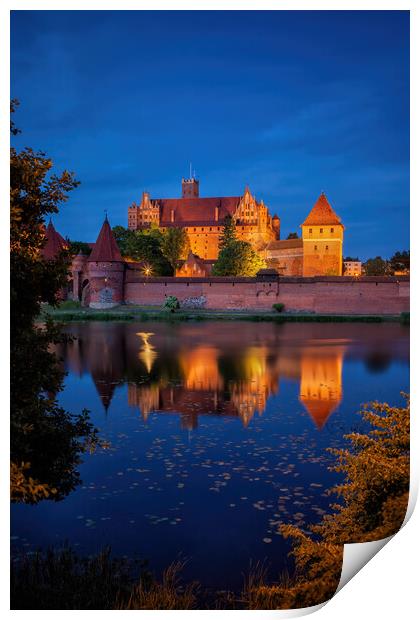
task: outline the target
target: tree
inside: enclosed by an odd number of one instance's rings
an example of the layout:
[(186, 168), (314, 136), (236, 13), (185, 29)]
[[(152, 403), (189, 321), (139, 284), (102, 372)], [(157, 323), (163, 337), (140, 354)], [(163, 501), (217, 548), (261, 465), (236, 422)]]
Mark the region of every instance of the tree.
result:
[(121, 226), (115, 226), (112, 230), (120, 250), (122, 256), (129, 257), (133, 260), (146, 263), (150, 268), (153, 275), (162, 276), (172, 275), (173, 271), (172, 266), (162, 253), (163, 234), (160, 229), (154, 226), (144, 230), (132, 231)]
[(119, 225), (112, 227), (113, 234), (122, 255), (123, 256), (128, 256), (128, 245), (130, 241), (134, 236), (134, 232), (129, 229)]
[(184, 228), (177, 228), (166, 228), (163, 234), (161, 246), (163, 256), (167, 259), (173, 270), (174, 274), (181, 259), (186, 259), (189, 251), (189, 238)]
[(71, 255), (76, 255), (80, 253), (88, 256), (91, 252), (91, 248), (88, 243), (79, 241), (69, 241), (69, 251)]
[(379, 256), (375, 257), (377, 258), (368, 259), (363, 265), (365, 275), (370, 276), (378, 276), (387, 275), (388, 271), (388, 262)]
[(295, 560), (296, 576), (283, 585), (267, 587), (262, 583), (254, 584), (247, 594), (250, 606), (259, 603), (261, 608), (268, 603), (274, 608), (306, 607), (324, 602), (333, 596), (341, 576), (343, 544), (380, 540), (396, 533), (404, 521), (408, 502), (410, 479), (409, 451), (410, 447), (410, 406), (408, 396), (404, 395), (406, 399), (406, 407), (392, 407), (385, 403), (374, 402), (364, 407), (361, 413), (369, 429), (365, 432), (355, 432), (345, 436), (350, 445), (343, 449), (331, 448), (327, 449), (336, 457), (335, 471), (344, 474), (344, 481), (330, 490), (340, 497), (341, 503), (331, 505), (332, 512), (324, 516), (320, 524), (309, 527), (310, 533), (291, 525), (280, 526), (282, 535), (293, 540), (292, 554)]
[(290, 232), (287, 238), (288, 240), (293, 239), (297, 239), (299, 238), (297, 233), (296, 232), (292, 232), (291, 234)]
[(396, 252), (391, 258), (389, 262), (390, 266), (391, 273), (398, 272), (409, 272), (410, 268), (410, 251), (403, 251), (401, 252)]
[[(52, 172), (52, 161), (42, 152), (36, 152), (27, 147), (18, 153), (12, 146), (10, 175), (11, 225), (10, 237), (11, 289), (11, 495), (13, 501), (36, 502), (44, 498), (61, 499), (79, 483), (78, 467), (82, 452), (97, 444), (97, 433), (89, 421), (87, 411), (75, 416), (58, 405), (56, 395), (63, 387), (63, 373), (59, 368), (57, 359), (50, 349), (50, 345), (60, 339), (59, 330), (48, 317), (42, 327), (36, 323), (43, 301), (53, 305), (57, 304), (59, 291), (67, 284), (69, 254), (64, 250), (56, 260), (43, 260), (41, 252), (45, 242), (45, 219), (48, 214), (57, 213), (59, 206), (67, 200), (68, 193), (79, 184), (72, 173), (65, 171), (58, 176)], [(11, 112), (15, 110), (17, 102), (12, 101)], [(18, 132), (12, 122), (12, 136)]]
[(227, 247), (231, 242), (237, 241), (235, 220), (229, 215), (225, 217), (224, 222), (222, 234), (219, 237), (219, 251), (220, 251)]
[(259, 270), (266, 267), (266, 263), (252, 247), (250, 243), (238, 240), (233, 240), (219, 252), (218, 258), (213, 267), (212, 274), (216, 276), (245, 276), (254, 277)]
[(359, 262), (359, 258), (357, 257), (352, 257), (348, 256), (344, 258), (343, 257), (343, 262)]

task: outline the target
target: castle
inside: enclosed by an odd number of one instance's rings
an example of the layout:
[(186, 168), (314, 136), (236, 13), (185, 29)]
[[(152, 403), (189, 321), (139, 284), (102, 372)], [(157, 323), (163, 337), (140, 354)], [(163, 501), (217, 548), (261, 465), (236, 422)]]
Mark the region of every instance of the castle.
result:
[[(73, 256), (69, 268), (67, 289), (60, 292), (61, 299), (69, 298), (80, 301), (82, 305), (100, 309), (110, 308), (120, 304), (152, 305), (160, 307), (168, 296), (176, 296), (183, 308), (271, 310), (274, 304), (281, 303), (288, 311), (331, 314), (396, 314), (409, 311), (409, 276), (353, 277), (314, 275), (309, 277), (282, 275), (275, 269), (263, 269), (254, 277), (211, 277), (196, 272), (192, 277), (158, 277), (145, 273), (144, 264), (125, 260), (121, 255), (107, 217), (102, 228), (89, 256), (81, 253)], [(336, 225), (312, 224), (325, 200), (321, 197), (303, 226), (303, 238), (284, 242), (278, 240), (274, 242), (289, 245), (289, 241), (300, 244), (293, 248), (283, 247), (271, 249), (280, 256), (275, 257), (280, 268), (290, 263), (290, 258), (283, 254), (293, 252), (292, 261), (313, 272), (321, 268), (327, 270), (337, 259), (328, 253), (328, 247), (316, 249), (323, 244), (333, 247)], [(50, 222), (46, 231), (46, 242), (41, 254), (45, 260), (53, 260), (68, 244)], [(341, 252), (341, 239), (338, 239), (336, 253)], [(338, 230), (342, 234), (341, 224)]]
[(280, 220), (277, 215), (271, 216), (267, 207), (262, 200), (258, 202), (246, 186), (243, 196), (215, 197), (199, 197), (199, 180), (193, 177), (182, 180), (182, 198), (154, 199), (145, 191), (139, 204), (132, 204), (128, 209), (128, 228), (135, 231), (147, 228), (154, 224), (162, 228), (177, 227), (185, 229), (189, 239), (191, 251), (186, 262), (176, 272), (177, 277), (185, 277), (210, 275), (212, 266), (218, 257), (219, 247), (219, 240), (226, 216), (232, 218), (236, 224), (236, 235), (238, 239), (250, 242), (254, 248), (266, 261), (268, 267), (276, 270), (280, 275), (301, 276), (330, 275), (342, 275), (342, 251), (344, 226), (322, 192), (305, 221), (301, 224), (302, 238), (280, 240)]
[[(381, 277), (342, 276), (342, 251), (344, 226), (322, 192), (301, 226), (301, 238), (280, 239), (280, 218), (271, 215), (264, 203), (256, 200), (247, 187), (242, 197), (199, 198), (199, 180), (192, 178), (182, 180), (182, 199), (152, 199), (145, 193), (140, 204), (129, 207), (129, 226), (131, 230), (141, 230), (155, 224), (161, 228), (182, 227), (187, 231), (191, 248), (188, 258), (178, 266), (174, 277), (158, 277), (146, 271), (143, 263), (122, 257), (107, 216), (89, 256), (80, 253), (73, 257), (69, 270), (67, 290), (61, 292), (61, 297), (80, 301), (83, 306), (100, 309), (126, 304), (162, 306), (167, 296), (175, 296), (184, 308), (271, 310), (274, 304), (282, 304), (288, 311), (333, 314), (394, 314), (409, 311), (409, 276)], [(238, 239), (249, 241), (265, 260), (268, 268), (260, 270), (255, 277), (213, 277), (210, 270), (217, 258), (219, 241), (227, 215), (235, 220)], [(42, 252), (44, 259), (53, 260), (68, 244), (50, 222), (46, 230), (46, 242)]]

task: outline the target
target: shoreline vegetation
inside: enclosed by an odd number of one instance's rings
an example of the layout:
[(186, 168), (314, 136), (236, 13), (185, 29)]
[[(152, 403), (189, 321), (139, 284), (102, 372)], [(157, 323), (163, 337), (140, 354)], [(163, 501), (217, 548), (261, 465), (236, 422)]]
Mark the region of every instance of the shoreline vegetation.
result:
[(38, 318), (39, 323), (49, 317), (60, 322), (85, 321), (169, 321), (173, 322), (182, 321), (226, 320), (241, 321), (269, 321), (282, 324), (288, 322), (321, 322), (325, 323), (334, 322), (398, 322), (409, 325), (410, 321), (410, 313), (405, 312), (393, 315), (345, 314), (321, 314), (297, 312), (281, 312), (273, 310), (219, 310), (193, 309), (182, 308), (173, 312), (156, 306), (123, 305), (108, 309), (99, 310), (80, 306), (80, 302), (66, 301), (55, 307), (45, 304)]
[(304, 529), (285, 523), (279, 526), (282, 535), (291, 541), (291, 554), (295, 571), (282, 573), (277, 582), (267, 582), (264, 564), (255, 564), (245, 576), (242, 592), (214, 591), (204, 588), (196, 581), (184, 583), (180, 577), (186, 562), (177, 559), (164, 572), (158, 580), (142, 561), (135, 569), (134, 561), (111, 557), (111, 551), (108, 546), (98, 554), (83, 558), (77, 556), (69, 546), (23, 555), (11, 562), (11, 609), (252, 609), (294, 609), (308, 607), (328, 601), (334, 594), (340, 581), (344, 544), (379, 540), (396, 533), (405, 519), (409, 490), (409, 434), (410, 410), (409, 395), (401, 394), (406, 401), (405, 407), (393, 407), (385, 403), (374, 402), (364, 405), (360, 413), (370, 429), (365, 432), (353, 432), (344, 436), (348, 443), (346, 449), (326, 448), (336, 458), (332, 469), (343, 474), (342, 482), (328, 491), (338, 498), (318, 524), (307, 524)]

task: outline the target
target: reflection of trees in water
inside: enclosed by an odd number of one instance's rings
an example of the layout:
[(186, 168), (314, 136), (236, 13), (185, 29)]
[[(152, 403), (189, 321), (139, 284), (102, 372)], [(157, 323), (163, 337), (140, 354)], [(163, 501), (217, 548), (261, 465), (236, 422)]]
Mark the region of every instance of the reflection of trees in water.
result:
[(378, 351), (374, 351), (366, 356), (365, 361), (365, 366), (369, 372), (374, 373), (381, 373), (385, 371), (390, 365), (392, 361), (392, 357), (387, 353), (382, 352)]

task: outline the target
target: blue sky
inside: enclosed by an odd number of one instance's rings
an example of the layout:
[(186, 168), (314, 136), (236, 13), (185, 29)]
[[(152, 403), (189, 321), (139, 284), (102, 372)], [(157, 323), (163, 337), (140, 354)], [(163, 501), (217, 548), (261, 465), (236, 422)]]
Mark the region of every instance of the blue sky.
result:
[(344, 253), (365, 258), (409, 248), (409, 12), (391, 11), (168, 12), (90, 11), (13, 11), (11, 22), (11, 94), (22, 102), (15, 118), (23, 133), (13, 141), (17, 147), (28, 145), (48, 152), (58, 169), (72, 169), (81, 183), (54, 221), (59, 232), (73, 239), (95, 241), (106, 209), (112, 225), (127, 225), (127, 206), (148, 190), (154, 197), (179, 197), (182, 176), (188, 176), (190, 160), (200, 179), (200, 192), (202, 196), (241, 195), (246, 184), (281, 218), (281, 238), (297, 229), (323, 190), (346, 226)]

